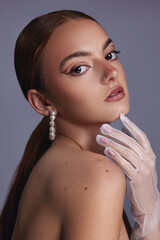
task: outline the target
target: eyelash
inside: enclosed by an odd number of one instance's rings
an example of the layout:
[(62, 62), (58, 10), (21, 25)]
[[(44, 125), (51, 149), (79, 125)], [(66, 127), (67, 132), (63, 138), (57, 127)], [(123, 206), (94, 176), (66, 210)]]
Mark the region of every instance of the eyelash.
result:
[[(105, 59), (109, 61), (116, 60), (118, 59), (117, 53), (118, 54), (121, 52), (119, 51), (113, 50), (115, 51), (113, 51), (109, 53), (105, 56)], [(73, 72), (77, 69), (78, 71), (78, 67), (80, 70), (80, 68), (85, 67), (88, 69), (92, 66), (84, 65), (79, 65), (79, 66), (71, 68), (71, 71), (70, 69), (69, 74), (71, 74), (75, 76), (77, 76), (81, 75), (87, 71), (86, 69), (83, 73), (77, 73)], [(113, 59), (109, 58), (108, 60), (107, 57), (108, 56), (114, 53), (115, 54), (115, 58)]]
[(78, 68), (80, 68), (84, 67), (88, 69), (92, 66), (84, 65), (79, 65), (79, 66), (72, 68), (69, 72), (69, 74), (71, 74), (75, 76), (77, 76), (81, 75), (85, 72), (88, 70), (86, 70), (82, 73), (77, 73), (75, 72), (76, 68), (78, 71)]
[[(107, 54), (105, 58), (109, 55), (114, 53), (115, 54), (115, 58), (113, 59), (108, 59), (109, 60), (114, 60), (118, 59), (117, 53), (118, 55), (120, 52), (121, 51), (117, 51), (115, 50)], [(106, 59), (106, 60), (107, 60), (107, 59)]]

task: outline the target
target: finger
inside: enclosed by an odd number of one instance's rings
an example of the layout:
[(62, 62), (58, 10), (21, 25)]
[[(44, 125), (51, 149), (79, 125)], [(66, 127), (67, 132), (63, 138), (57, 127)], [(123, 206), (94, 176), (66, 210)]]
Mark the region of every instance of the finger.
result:
[(122, 145), (117, 143), (113, 141), (112, 140), (100, 135), (98, 135), (96, 139), (99, 144), (105, 147), (107, 147), (111, 148), (117, 152), (127, 160), (125, 161), (127, 161), (135, 168), (139, 168), (137, 167), (141, 164), (141, 160), (140, 158), (135, 152), (128, 148), (123, 146)]
[(108, 137), (127, 147), (132, 150), (140, 157), (142, 157), (143, 152), (144, 150), (141, 146), (136, 140), (122, 132), (112, 127), (108, 124), (103, 124), (100, 129), (101, 132)]
[(150, 143), (145, 133), (132, 122), (123, 114), (120, 114), (120, 119), (125, 126), (132, 134), (139, 143), (143, 148), (144, 149), (147, 151), (148, 150), (150, 150), (151, 146), (150, 148)]
[(129, 162), (124, 159), (126, 158), (124, 158), (118, 153), (116, 151), (109, 147), (109, 148), (107, 147), (104, 152), (105, 154), (106, 155), (107, 155), (122, 169), (128, 177), (128, 178), (133, 179), (135, 179), (136, 175), (137, 175), (138, 169), (133, 167)]

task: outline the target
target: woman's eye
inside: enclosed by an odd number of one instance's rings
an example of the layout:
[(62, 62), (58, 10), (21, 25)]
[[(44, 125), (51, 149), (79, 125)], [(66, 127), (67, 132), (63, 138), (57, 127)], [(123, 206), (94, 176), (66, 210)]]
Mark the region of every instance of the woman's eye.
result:
[(88, 67), (84, 65), (81, 65), (73, 69), (71, 69), (69, 73), (71, 73), (73, 75), (80, 75), (84, 73), (88, 68)]
[(113, 60), (118, 59), (117, 53), (118, 54), (121, 52), (119, 51), (114, 51), (116, 50), (113, 51), (108, 54), (107, 54), (105, 58), (107, 59), (105, 60)]

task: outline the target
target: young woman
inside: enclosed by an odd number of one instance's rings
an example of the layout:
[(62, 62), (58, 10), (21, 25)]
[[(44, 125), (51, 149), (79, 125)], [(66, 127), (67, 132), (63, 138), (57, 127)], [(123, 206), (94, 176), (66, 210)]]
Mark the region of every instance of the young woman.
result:
[[(21, 162), (18, 167), (16, 176), (1, 214), (0, 223), (2, 239), (23, 240), (37, 239), (42, 240), (91, 240), (146, 239), (159, 239), (160, 235), (159, 228), (159, 216), (158, 212), (159, 200), (155, 167), (155, 156), (150, 147), (149, 141), (143, 132), (125, 116), (129, 110), (129, 96), (123, 68), (118, 59), (114, 44), (99, 23), (87, 15), (76, 11), (64, 10), (47, 14), (36, 18), (24, 28), (17, 41), (15, 51), (15, 66), (18, 79), (23, 92), (32, 107), (44, 117), (33, 133), (27, 145)], [(125, 191), (127, 181), (127, 187), (132, 206), (132, 211), (136, 224), (130, 238), (130, 230), (126, 218), (122, 218)], [(111, 127), (110, 123), (120, 117), (126, 127), (134, 136), (137, 140)], [(119, 166), (111, 161), (103, 154), (105, 146), (105, 154), (109, 155)], [(100, 136), (100, 130), (104, 134), (108, 137)], [(109, 123), (102, 126), (103, 123)]]

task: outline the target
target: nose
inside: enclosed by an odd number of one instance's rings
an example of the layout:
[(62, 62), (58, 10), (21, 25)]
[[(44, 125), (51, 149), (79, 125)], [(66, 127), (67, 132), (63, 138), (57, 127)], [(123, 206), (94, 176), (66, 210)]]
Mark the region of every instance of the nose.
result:
[(103, 80), (105, 83), (109, 81), (114, 81), (118, 76), (118, 71), (109, 61), (105, 61), (104, 66)]

